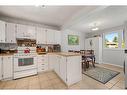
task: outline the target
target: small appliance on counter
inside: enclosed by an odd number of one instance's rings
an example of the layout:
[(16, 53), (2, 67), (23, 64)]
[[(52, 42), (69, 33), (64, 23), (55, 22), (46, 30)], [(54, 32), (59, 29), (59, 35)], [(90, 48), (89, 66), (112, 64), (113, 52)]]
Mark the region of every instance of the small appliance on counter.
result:
[(54, 45), (53, 46), (53, 52), (60, 52), (61, 50), (61, 46), (58, 44)]
[(46, 53), (46, 49), (41, 47), (42, 46), (37, 46), (36, 48), (36, 52), (39, 54), (45, 54)]

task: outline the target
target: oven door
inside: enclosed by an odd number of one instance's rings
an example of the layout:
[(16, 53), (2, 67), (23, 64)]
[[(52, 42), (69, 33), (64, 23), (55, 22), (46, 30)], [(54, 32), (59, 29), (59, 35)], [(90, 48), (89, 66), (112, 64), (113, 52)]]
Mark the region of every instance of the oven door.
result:
[(18, 57), (20, 58), (16, 57), (14, 59), (14, 71), (20, 71), (32, 69), (37, 69), (37, 57)]

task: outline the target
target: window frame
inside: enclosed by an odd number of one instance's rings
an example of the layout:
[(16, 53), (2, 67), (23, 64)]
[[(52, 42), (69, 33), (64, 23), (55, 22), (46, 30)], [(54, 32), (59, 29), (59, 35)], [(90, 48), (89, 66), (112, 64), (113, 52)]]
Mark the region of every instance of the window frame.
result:
[[(122, 30), (124, 29), (117, 29), (119, 30), (114, 30), (107, 32), (103, 33), (103, 49), (117, 50), (124, 50), (126, 48), (122, 48), (122, 34), (124, 31)], [(110, 34), (111, 33), (118, 33), (118, 48), (109, 48), (105, 47), (105, 35)], [(125, 34), (124, 32), (123, 38), (124, 42), (125, 40), (125, 36), (124, 38)]]

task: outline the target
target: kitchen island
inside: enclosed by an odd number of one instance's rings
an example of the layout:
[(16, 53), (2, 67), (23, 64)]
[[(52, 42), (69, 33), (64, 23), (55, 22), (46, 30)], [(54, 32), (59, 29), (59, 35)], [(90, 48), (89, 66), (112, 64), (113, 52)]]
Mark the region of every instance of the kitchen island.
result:
[(67, 86), (69, 86), (82, 80), (81, 60), (81, 55), (78, 53), (72, 53), (64, 52), (61, 52), (57, 53), (52, 53), (54, 54), (50, 53), (48, 54), (49, 56), (49, 68), (54, 70), (56, 73), (63, 81)]

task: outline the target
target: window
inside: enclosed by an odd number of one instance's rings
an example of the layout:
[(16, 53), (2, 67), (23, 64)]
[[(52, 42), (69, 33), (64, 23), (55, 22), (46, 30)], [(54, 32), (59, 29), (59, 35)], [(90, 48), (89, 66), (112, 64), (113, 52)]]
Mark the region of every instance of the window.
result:
[(125, 48), (125, 43), (124, 36), (124, 32), (122, 30), (118, 30), (120, 31), (112, 32), (104, 34), (104, 47), (107, 48)]
[(125, 43), (124, 32), (122, 32), (122, 48), (125, 48)]

